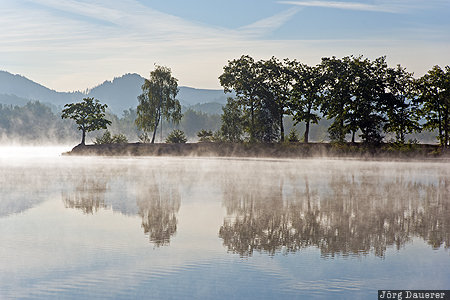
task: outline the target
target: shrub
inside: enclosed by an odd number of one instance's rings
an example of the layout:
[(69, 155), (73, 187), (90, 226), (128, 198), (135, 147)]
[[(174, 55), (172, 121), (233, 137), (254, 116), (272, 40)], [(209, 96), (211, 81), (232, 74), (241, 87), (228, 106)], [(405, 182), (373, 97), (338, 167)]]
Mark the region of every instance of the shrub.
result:
[(102, 136), (95, 139), (94, 144), (104, 144), (123, 143), (128, 143), (128, 141), (125, 135), (123, 134), (119, 134), (112, 136), (111, 135), (111, 134), (107, 129)]
[(139, 135), (139, 140), (143, 143), (148, 143), (150, 142), (150, 138), (147, 132), (143, 132), (143, 133)]
[(168, 135), (166, 139), (166, 143), (186, 143), (187, 141), (187, 139), (183, 131), (176, 129), (175, 129)]
[(112, 143), (112, 139), (111, 134), (107, 129), (102, 136), (95, 139), (94, 144), (110, 144)]
[(124, 134), (116, 134), (118, 135), (114, 135), (112, 139), (112, 143), (128, 143), (128, 140)]
[(299, 138), (297, 134), (297, 132), (295, 128), (292, 128), (290, 132), (288, 137), (288, 141), (292, 143), (297, 142), (299, 142)]
[(212, 142), (213, 140), (213, 133), (210, 129), (209, 131), (203, 129), (197, 133), (197, 135), (199, 138), (199, 142)]

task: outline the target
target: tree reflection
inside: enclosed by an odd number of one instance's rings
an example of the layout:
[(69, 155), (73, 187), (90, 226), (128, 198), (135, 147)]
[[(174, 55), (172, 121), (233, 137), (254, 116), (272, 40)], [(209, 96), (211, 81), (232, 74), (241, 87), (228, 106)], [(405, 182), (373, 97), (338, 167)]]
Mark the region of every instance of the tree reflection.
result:
[(80, 209), (86, 214), (92, 214), (100, 209), (108, 207), (125, 215), (137, 215), (142, 218), (141, 226), (151, 242), (158, 246), (170, 244), (170, 238), (177, 232), (177, 214), (180, 207), (181, 199), (178, 185), (182, 180), (184, 174), (182, 169), (164, 170), (154, 169), (137, 171), (133, 169), (120, 166), (101, 167), (103, 168), (89, 170), (81, 169), (70, 175), (70, 183), (74, 182), (74, 188), (62, 192), (62, 198), (66, 208)]
[(66, 208), (73, 208), (81, 210), (86, 214), (92, 214), (102, 208), (106, 208), (105, 201), (105, 194), (107, 190), (107, 181), (103, 178), (97, 178), (92, 176), (88, 176), (84, 174), (78, 178), (74, 191), (71, 192), (65, 191), (61, 194)]
[(372, 172), (360, 172), (344, 175), (333, 172), (329, 177), (320, 179), (322, 183), (311, 186), (307, 175), (301, 178), (287, 176), (289, 182), (285, 184), (281, 178), (270, 184), (266, 181), (247, 181), (242, 182), (242, 178), (224, 179), (224, 203), (228, 215), (219, 231), (219, 235), (229, 251), (245, 256), (252, 255), (253, 251), (266, 252), (272, 255), (278, 252), (288, 253), (312, 246), (318, 247), (324, 257), (362, 255), (372, 252), (377, 256), (383, 257), (387, 248), (394, 245), (398, 250), (415, 237), (421, 237), (435, 248), (443, 247), (448, 248), (450, 244), (450, 206), (448, 177), (443, 176), (438, 182), (424, 183), (408, 180), (401, 174), (389, 179)]
[(181, 199), (178, 187), (175, 183), (171, 184), (153, 173), (153, 178), (148, 183), (142, 184), (138, 187), (137, 203), (138, 213), (142, 219), (142, 225), (145, 234), (148, 234), (150, 241), (159, 247), (170, 243), (170, 238), (177, 232), (177, 214), (180, 207)]

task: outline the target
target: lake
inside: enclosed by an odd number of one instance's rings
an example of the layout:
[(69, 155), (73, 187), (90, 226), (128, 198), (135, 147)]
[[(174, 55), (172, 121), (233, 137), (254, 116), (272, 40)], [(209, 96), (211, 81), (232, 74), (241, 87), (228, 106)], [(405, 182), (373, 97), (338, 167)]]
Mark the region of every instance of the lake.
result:
[(274, 159), (170, 158), (160, 157), (120, 158), (60, 157), (63, 148), (4, 148), (0, 148), (0, 238), (0, 298), (63, 299), (105, 298), (132, 299), (376, 299), (378, 289), (448, 289), (450, 285), (450, 161), (400, 162), (326, 159), (278, 160)]

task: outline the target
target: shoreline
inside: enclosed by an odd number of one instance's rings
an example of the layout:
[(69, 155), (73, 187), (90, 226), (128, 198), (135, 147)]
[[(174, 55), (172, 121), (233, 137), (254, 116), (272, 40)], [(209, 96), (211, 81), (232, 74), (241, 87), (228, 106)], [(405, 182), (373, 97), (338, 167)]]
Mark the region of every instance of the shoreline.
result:
[(277, 158), (284, 159), (319, 158), (328, 158), (367, 159), (374, 160), (381, 159), (414, 160), (450, 160), (450, 150), (443, 150), (437, 145), (425, 144), (407, 145), (400, 147), (396, 147), (391, 144), (385, 144), (375, 147), (368, 147), (364, 145), (348, 143), (344, 144), (318, 143), (283, 143), (263, 144), (233, 143), (214, 143), (205, 142), (201, 143), (169, 144), (162, 143), (158, 144), (130, 143), (124, 144), (76, 145), (72, 150), (62, 154), (67, 156), (71, 156), (142, 157), (146, 156), (157, 157), (165, 156), (182, 157), (218, 157), (241, 158)]

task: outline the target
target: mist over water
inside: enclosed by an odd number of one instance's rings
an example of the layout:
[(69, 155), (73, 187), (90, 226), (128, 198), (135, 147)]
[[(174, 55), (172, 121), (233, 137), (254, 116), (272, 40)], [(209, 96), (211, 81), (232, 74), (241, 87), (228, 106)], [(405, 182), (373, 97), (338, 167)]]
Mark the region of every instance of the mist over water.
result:
[(296, 160), (139, 157), (107, 158), (60, 156), (71, 147), (43, 148), (0, 147), (0, 181), (2, 189), (0, 200), (0, 298), (155, 298), (159, 299), (176, 298), (223, 299), (236, 298), (265, 299), (286, 298), (301, 299), (306, 297), (324, 299), (375, 298), (377, 289), (447, 289), (450, 278), (450, 166), (448, 162), (394, 162), (320, 159)]

